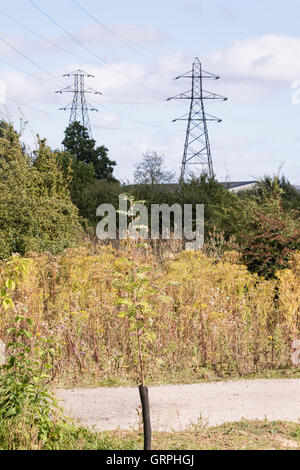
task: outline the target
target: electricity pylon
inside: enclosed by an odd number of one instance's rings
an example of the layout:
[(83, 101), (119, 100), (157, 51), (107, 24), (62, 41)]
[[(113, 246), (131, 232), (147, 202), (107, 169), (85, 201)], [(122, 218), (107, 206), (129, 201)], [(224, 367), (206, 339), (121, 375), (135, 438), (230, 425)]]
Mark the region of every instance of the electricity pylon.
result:
[[(167, 101), (172, 100), (190, 100), (190, 109), (189, 113), (179, 118), (173, 120), (172, 122), (180, 121), (188, 121), (184, 151), (182, 162), (180, 181), (183, 181), (188, 173), (192, 176), (199, 176), (204, 173), (211, 178), (214, 174), (207, 124), (208, 121), (214, 121), (221, 122), (221, 119), (205, 113), (204, 100), (218, 100), (227, 101), (226, 97), (203, 90), (203, 79), (219, 79), (220, 77), (211, 73), (204, 71), (198, 58), (195, 58), (191, 71), (177, 77), (176, 80), (180, 78), (187, 78), (192, 79), (192, 89), (188, 91), (167, 99)], [(196, 165), (196, 171), (189, 170), (192, 165)]]
[(85, 95), (88, 94), (103, 94), (98, 91), (91, 88), (85, 89), (85, 77), (89, 78), (94, 76), (83, 71), (79, 69), (77, 71), (63, 75), (65, 77), (74, 77), (74, 84), (56, 92), (57, 93), (73, 93), (73, 98), (72, 103), (60, 109), (65, 111), (70, 110), (69, 125), (76, 121), (80, 122), (88, 131), (92, 138), (91, 126), (89, 116), (89, 111), (98, 111), (97, 109), (91, 106), (87, 103)]

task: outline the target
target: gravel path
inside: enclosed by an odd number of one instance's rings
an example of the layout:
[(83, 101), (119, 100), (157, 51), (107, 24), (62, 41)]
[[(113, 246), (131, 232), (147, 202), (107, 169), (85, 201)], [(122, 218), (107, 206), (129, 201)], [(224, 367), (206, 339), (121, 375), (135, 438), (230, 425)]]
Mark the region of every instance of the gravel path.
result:
[[(196, 423), (201, 416), (209, 425), (216, 425), (226, 422), (239, 421), (243, 418), (252, 419), (282, 420), (300, 422), (300, 379), (284, 379), (280, 380), (250, 380), (206, 383), (187, 385), (153, 386), (149, 388), (152, 422), (153, 430), (182, 430), (192, 423)], [(79, 419), (81, 423), (87, 426), (94, 426), (98, 430), (130, 429), (138, 425), (138, 409), (140, 404), (138, 388), (107, 388), (85, 389), (57, 390), (57, 395), (67, 414), (74, 418)]]

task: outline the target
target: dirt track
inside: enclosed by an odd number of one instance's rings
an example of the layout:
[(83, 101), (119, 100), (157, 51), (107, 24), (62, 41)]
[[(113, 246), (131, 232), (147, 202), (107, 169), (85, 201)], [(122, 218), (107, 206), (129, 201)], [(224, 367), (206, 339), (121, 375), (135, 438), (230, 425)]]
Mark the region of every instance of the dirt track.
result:
[[(283, 379), (281, 380), (252, 380), (208, 383), (197, 384), (149, 387), (149, 393), (152, 417), (152, 426), (154, 430), (178, 430), (186, 428), (190, 423), (196, 423), (200, 416), (211, 425), (217, 425), (225, 422), (238, 421), (243, 418), (252, 419), (282, 420), (300, 422), (300, 379)], [(57, 396), (64, 401), (60, 402), (69, 416), (79, 419), (82, 424), (92, 426), (99, 430), (129, 429), (138, 425), (138, 414), (137, 410), (140, 405), (138, 388), (98, 388), (96, 389), (81, 389), (61, 390), (57, 391)]]

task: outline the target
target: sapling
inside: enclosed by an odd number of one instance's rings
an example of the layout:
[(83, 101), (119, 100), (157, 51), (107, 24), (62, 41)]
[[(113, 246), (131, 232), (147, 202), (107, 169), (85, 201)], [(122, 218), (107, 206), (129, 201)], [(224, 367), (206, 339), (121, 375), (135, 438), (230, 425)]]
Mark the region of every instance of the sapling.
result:
[[(120, 295), (115, 303), (120, 307), (119, 317), (128, 319), (130, 331), (133, 337), (136, 338), (136, 348), (138, 367), (137, 379), (139, 383), (139, 391), (142, 407), (144, 430), (144, 450), (151, 450), (151, 431), (150, 412), (148, 394), (148, 390), (145, 384), (145, 379), (146, 373), (145, 366), (145, 362), (148, 352), (147, 345), (156, 339), (155, 333), (150, 330), (153, 323), (153, 312), (147, 300), (156, 290), (150, 285), (150, 278), (147, 273), (153, 268), (144, 264), (140, 263), (140, 256), (141, 250), (147, 246), (137, 236), (133, 241), (134, 245), (131, 258), (122, 258), (115, 262), (114, 286), (118, 289)], [(131, 206), (126, 215), (132, 223), (133, 220), (133, 206), (141, 202), (135, 202), (133, 198), (129, 198)], [(134, 226), (137, 231), (142, 227)]]

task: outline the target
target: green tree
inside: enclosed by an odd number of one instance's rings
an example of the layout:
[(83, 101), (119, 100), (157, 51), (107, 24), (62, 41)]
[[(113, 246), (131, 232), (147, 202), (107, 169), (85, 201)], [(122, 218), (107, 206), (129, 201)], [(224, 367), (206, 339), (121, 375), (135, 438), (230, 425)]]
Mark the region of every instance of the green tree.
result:
[(34, 156), (34, 163), (32, 164), (27, 154), (23, 152), (19, 136), (10, 123), (1, 123), (0, 140), (0, 258), (7, 257), (13, 252), (23, 254), (30, 250), (40, 251), (47, 250), (56, 252), (76, 243), (82, 231), (77, 208), (73, 205), (68, 188), (64, 179), (57, 153), (51, 151), (44, 140), (39, 139), (39, 144)]
[(205, 208), (205, 239), (210, 238), (212, 233), (223, 233), (227, 239), (231, 236), (237, 234), (242, 228), (245, 222), (246, 214), (245, 208), (246, 204), (238, 198), (235, 194), (230, 192), (214, 179), (204, 174), (199, 178), (193, 178), (182, 185), (178, 192), (178, 197), (182, 206), (185, 204), (204, 204)]
[(58, 152), (60, 162), (64, 175), (64, 179), (68, 186), (71, 196), (72, 201), (79, 210), (79, 215), (85, 219), (89, 218), (86, 210), (87, 206), (86, 193), (89, 193), (89, 189), (95, 181), (95, 172), (93, 163), (87, 164), (79, 160), (68, 151)]
[(276, 198), (279, 194), (281, 195), (283, 207), (287, 210), (294, 209), (300, 212), (300, 194), (294, 186), (287, 180), (285, 176), (280, 177), (276, 175), (274, 177), (266, 176), (262, 179), (258, 180), (256, 184), (252, 189), (245, 191), (240, 191), (238, 194), (241, 199), (249, 199), (253, 200), (258, 203), (263, 202), (268, 198)]
[(248, 213), (248, 220), (240, 234), (239, 240), (244, 262), (248, 267), (250, 271), (255, 272), (267, 278), (273, 278), (277, 270), (287, 268), (292, 252), (300, 249), (300, 220), (299, 213), (293, 210), (288, 211), (284, 208), (282, 196), (280, 187), (278, 186), (276, 195), (273, 190), (272, 197), (266, 193), (261, 195), (259, 203), (252, 204), (251, 209)]
[(78, 122), (74, 122), (67, 127), (65, 131), (65, 137), (62, 143), (64, 146), (65, 150), (77, 158), (77, 160), (86, 164), (93, 164), (96, 179), (104, 179), (114, 181), (113, 172), (116, 162), (109, 159), (108, 154), (108, 149), (104, 146), (97, 147), (95, 140), (90, 137), (86, 128)]

